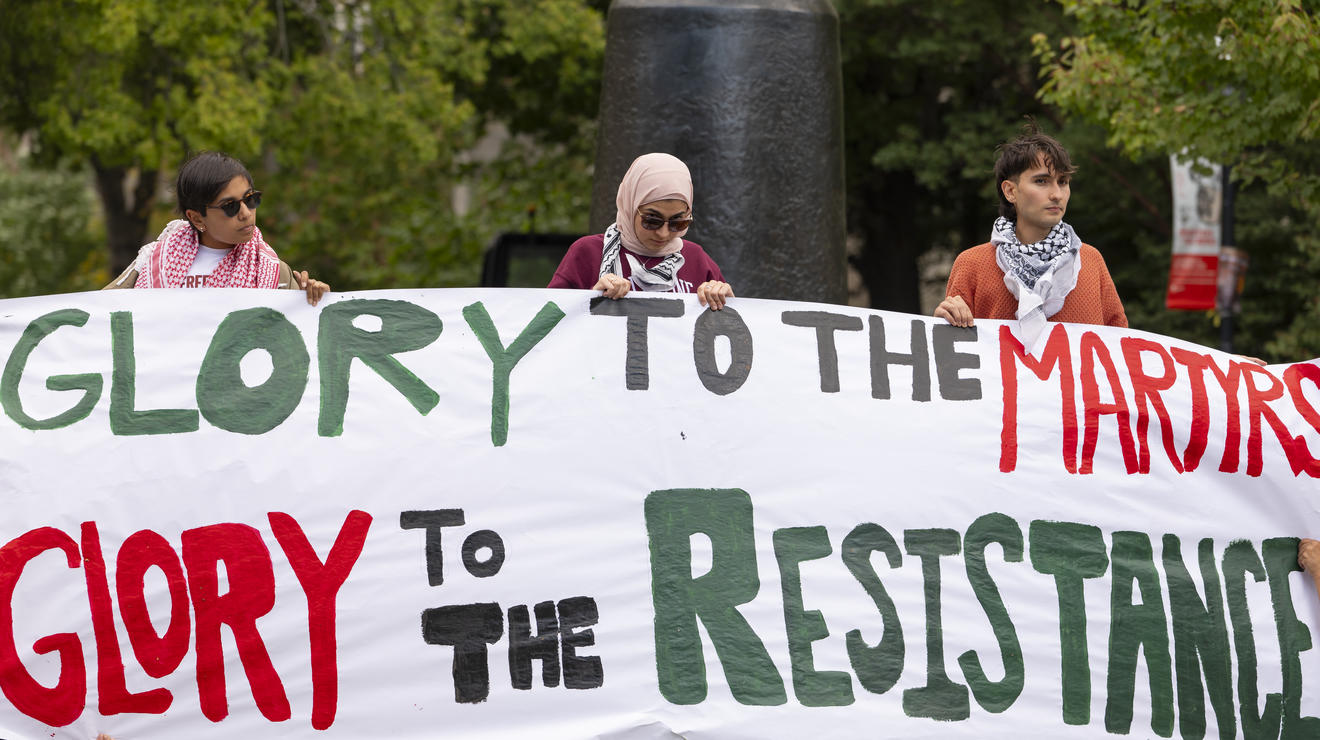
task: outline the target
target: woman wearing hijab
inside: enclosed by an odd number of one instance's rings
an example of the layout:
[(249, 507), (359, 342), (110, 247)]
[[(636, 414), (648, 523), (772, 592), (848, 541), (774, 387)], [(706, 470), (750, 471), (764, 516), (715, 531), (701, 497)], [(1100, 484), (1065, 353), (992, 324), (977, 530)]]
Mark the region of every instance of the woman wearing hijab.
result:
[(668, 154), (652, 153), (636, 158), (620, 183), (616, 200), (616, 221), (602, 234), (582, 237), (572, 244), (547, 287), (601, 290), (604, 296), (613, 299), (621, 298), (634, 288), (657, 292), (696, 293), (700, 303), (719, 311), (734, 294), (715, 263), (698, 244), (682, 239), (692, 222), (692, 185), (689, 170), (682, 161)]
[(294, 272), (264, 241), (256, 223), (256, 209), (261, 203), (262, 193), (254, 188), (252, 176), (241, 162), (220, 152), (203, 152), (181, 166), (176, 182), (177, 209), (182, 218), (168, 223), (156, 241), (142, 247), (136, 260), (106, 288), (170, 288), (233, 287), (304, 290), (310, 304), (315, 305), (329, 288), (326, 283), (309, 278), (306, 272)]

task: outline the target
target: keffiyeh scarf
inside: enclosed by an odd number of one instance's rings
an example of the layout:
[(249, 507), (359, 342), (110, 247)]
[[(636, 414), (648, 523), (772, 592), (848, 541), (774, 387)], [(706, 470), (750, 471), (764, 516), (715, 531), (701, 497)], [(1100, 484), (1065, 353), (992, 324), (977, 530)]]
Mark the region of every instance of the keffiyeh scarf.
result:
[(1031, 244), (1022, 244), (1016, 235), (1014, 222), (1001, 217), (995, 220), (990, 240), (995, 247), (996, 262), (1003, 271), (1005, 287), (1018, 299), (1017, 316), (1028, 348), (1034, 348), (1044, 336), (1047, 319), (1060, 311), (1067, 296), (1076, 285), (1080, 268), (1080, 239), (1069, 225), (1061, 221), (1041, 241)]
[[(182, 287), (198, 251), (199, 243), (198, 234), (186, 220), (175, 220), (167, 224), (155, 242), (143, 246), (137, 258), (138, 276), (133, 288), (173, 288)], [(217, 265), (206, 281), (206, 287), (277, 288), (280, 261), (274, 251), (263, 240), (259, 229), (254, 227), (252, 239), (233, 248)]]
[(673, 290), (674, 280), (685, 261), (681, 251), (675, 251), (667, 255), (657, 264), (648, 268), (632, 254), (623, 252), (621, 236), (617, 225), (611, 224), (605, 231), (601, 262), (598, 277), (611, 273), (622, 276), (620, 255), (626, 256), (630, 267), (630, 281), (645, 291), (667, 292)]

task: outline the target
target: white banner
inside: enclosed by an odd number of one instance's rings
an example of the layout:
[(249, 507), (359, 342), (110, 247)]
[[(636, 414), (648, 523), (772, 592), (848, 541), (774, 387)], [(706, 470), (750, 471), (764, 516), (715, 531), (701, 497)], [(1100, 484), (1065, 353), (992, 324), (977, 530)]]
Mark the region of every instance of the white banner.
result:
[(1296, 538), (1320, 533), (1320, 364), (1257, 367), (1210, 349), (1136, 331), (1058, 324), (1040, 358), (1025, 355), (1009, 321), (958, 329), (927, 318), (826, 305), (738, 299), (722, 312), (704, 311), (691, 297), (639, 296), (605, 302), (582, 290), (422, 290), (333, 295), (313, 309), (295, 292), (210, 290), (95, 293), (0, 301), (0, 523), (0, 738), (24, 738), (431, 738), (1102, 737), (1320, 737), (1319, 598), (1296, 562)]

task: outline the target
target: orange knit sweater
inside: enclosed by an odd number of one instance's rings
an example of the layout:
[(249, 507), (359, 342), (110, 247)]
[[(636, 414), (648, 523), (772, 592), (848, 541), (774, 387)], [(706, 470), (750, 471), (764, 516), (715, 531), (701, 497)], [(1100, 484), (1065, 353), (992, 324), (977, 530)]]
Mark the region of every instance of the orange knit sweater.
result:
[[(960, 295), (971, 309), (974, 319), (1016, 320), (1017, 298), (1003, 284), (1003, 272), (996, 263), (994, 244), (986, 243), (964, 251), (956, 258), (947, 282), (946, 296)], [(1128, 327), (1126, 315), (1104, 260), (1099, 251), (1090, 245), (1083, 244), (1081, 248), (1081, 268), (1076, 285), (1066, 298), (1063, 307), (1048, 320), (1057, 322), (1094, 324)]]

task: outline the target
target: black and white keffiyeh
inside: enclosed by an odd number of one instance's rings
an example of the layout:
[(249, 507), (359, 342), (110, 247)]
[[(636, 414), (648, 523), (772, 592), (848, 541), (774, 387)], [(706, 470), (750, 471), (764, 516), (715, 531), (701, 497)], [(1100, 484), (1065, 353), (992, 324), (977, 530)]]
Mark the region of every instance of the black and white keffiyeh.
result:
[(1051, 269), (1060, 258), (1071, 252), (1076, 253), (1077, 247), (1072, 243), (1075, 236), (1071, 227), (1062, 221), (1053, 227), (1042, 241), (1031, 244), (1022, 244), (1016, 234), (1014, 222), (1001, 217), (994, 222), (992, 240), (996, 244), (997, 257), (1006, 273), (1011, 272), (1028, 288), (1034, 288), (1039, 279)]
[(610, 273), (622, 276), (620, 255), (626, 256), (630, 267), (630, 281), (637, 287), (645, 291), (667, 292), (673, 290), (674, 280), (685, 261), (681, 251), (670, 254), (652, 267), (646, 267), (633, 254), (622, 251), (622, 242), (620, 232), (616, 224), (611, 224), (605, 231), (601, 262), (598, 277)]
[(1081, 265), (1080, 251), (1081, 241), (1070, 225), (1061, 221), (1041, 241), (1030, 244), (1022, 244), (1016, 234), (1014, 222), (999, 216), (992, 227), (991, 242), (995, 245), (996, 262), (1003, 271), (1005, 287), (1018, 299), (1017, 317), (1020, 321), (1027, 347), (1032, 349), (1044, 337), (1047, 318), (1060, 311), (1067, 296), (1076, 285)]

